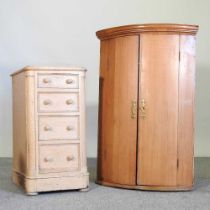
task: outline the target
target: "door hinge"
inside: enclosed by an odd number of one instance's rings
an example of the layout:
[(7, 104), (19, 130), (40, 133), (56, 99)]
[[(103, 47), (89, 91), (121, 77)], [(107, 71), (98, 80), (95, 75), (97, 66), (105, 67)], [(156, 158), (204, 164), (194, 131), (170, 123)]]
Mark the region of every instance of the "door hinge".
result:
[(179, 167), (179, 159), (177, 157), (177, 170)]

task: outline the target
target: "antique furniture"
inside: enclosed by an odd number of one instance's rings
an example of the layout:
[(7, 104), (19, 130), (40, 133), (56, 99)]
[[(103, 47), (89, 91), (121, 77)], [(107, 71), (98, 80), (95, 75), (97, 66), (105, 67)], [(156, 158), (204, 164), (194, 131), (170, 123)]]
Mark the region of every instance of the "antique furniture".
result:
[(39, 192), (48, 191), (74, 189), (87, 189), (89, 184), (89, 175), (87, 171), (85, 145), (85, 107), (84, 94), (85, 88), (84, 84), (85, 76), (85, 69), (81, 68), (67, 68), (45, 67), (26, 67), (12, 74), (13, 88), (13, 182), (22, 186), (29, 195), (34, 195)]
[(199, 27), (195, 25), (167, 24), (144, 24), (142, 25), (131, 25), (112, 28), (99, 31), (96, 34), (101, 41), (100, 58), (99, 122), (98, 157), (98, 169), (97, 182), (104, 185), (147, 190), (165, 190), (169, 191), (178, 190), (190, 190), (193, 186), (193, 155), (194, 133), (194, 99), (195, 77), (195, 36)]

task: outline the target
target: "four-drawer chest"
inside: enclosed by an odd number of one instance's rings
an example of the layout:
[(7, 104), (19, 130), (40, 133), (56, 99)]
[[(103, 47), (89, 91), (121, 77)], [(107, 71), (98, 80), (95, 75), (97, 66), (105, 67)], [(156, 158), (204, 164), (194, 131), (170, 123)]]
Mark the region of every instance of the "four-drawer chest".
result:
[(60, 190), (76, 189), (87, 190), (89, 183), (89, 175), (87, 171), (86, 160), (85, 129), (85, 76), (86, 70), (82, 68), (28, 67), (23, 68), (23, 69), (12, 74), (13, 88), (13, 182), (23, 187), (28, 194), (37, 194), (38, 192)]

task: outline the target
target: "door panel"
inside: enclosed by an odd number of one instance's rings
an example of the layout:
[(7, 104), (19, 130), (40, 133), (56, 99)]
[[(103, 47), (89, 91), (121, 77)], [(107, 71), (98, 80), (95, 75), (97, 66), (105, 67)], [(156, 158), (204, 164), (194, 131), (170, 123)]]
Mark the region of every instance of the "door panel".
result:
[[(138, 83), (138, 52), (139, 36), (130, 36), (126, 37), (122, 37), (101, 41), (101, 55), (100, 78), (99, 126), (98, 169), (98, 180), (100, 181), (128, 185), (136, 185), (136, 154), (137, 132), (137, 116), (133, 118), (131, 116), (131, 105), (132, 101), (137, 101)], [(134, 107), (133, 112), (137, 111), (137, 107)]]
[(194, 101), (195, 79), (195, 37), (187, 35), (180, 35), (180, 62), (179, 85), (179, 112), (178, 135), (178, 151), (179, 165), (177, 177), (177, 182), (178, 186), (186, 186), (191, 187), (193, 183), (193, 159), (194, 147), (193, 149), (194, 141)]
[[(140, 38), (140, 83), (139, 106), (144, 105), (145, 113), (139, 109), (139, 121), (138, 152), (138, 160), (137, 185), (163, 186), (176, 186), (177, 168), (177, 134), (178, 112), (178, 82), (179, 60), (179, 35), (156, 34), (142, 34)], [(147, 115), (144, 117), (140, 115)]]

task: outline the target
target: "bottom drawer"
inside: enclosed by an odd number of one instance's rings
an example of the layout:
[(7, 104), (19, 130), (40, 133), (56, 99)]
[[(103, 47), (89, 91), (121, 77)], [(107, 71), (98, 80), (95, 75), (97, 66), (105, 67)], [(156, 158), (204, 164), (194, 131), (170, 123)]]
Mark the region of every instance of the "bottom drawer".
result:
[(44, 144), (39, 146), (39, 172), (41, 173), (60, 172), (75, 171), (79, 170), (79, 144)]

